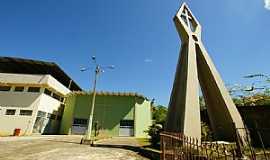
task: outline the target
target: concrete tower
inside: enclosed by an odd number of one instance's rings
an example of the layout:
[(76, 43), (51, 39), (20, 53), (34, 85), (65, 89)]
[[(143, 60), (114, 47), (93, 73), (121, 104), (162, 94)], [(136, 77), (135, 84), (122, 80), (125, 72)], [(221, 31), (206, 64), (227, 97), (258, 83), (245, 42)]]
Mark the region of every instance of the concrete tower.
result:
[[(199, 100), (199, 83), (204, 97), (212, 128), (216, 137), (220, 140), (233, 141), (235, 135), (234, 124), (238, 128), (245, 128), (241, 117), (224, 84), (220, 76), (206, 50), (201, 40), (201, 26), (186, 4), (184, 3), (174, 17), (174, 22), (181, 39), (181, 49), (177, 67), (176, 69), (175, 78), (171, 95), (169, 106), (168, 116), (165, 128), (166, 131), (185, 133), (185, 135), (200, 139), (201, 137), (200, 111)], [(240, 137), (244, 140), (245, 133), (243, 132), (239, 132)]]

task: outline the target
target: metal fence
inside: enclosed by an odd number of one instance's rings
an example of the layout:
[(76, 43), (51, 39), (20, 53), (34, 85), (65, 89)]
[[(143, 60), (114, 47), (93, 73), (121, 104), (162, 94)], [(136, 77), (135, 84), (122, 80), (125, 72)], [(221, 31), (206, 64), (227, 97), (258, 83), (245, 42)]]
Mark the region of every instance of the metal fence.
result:
[(237, 155), (235, 148), (235, 144), (218, 144), (217, 142), (199, 143), (198, 139), (195, 139), (191, 137), (189, 137), (179, 133), (163, 132), (160, 134), (161, 142), (161, 155), (160, 159), (163, 160), (211, 160), (218, 159), (231, 160), (236, 159)]
[[(270, 160), (270, 152), (268, 152), (264, 145), (264, 140), (261, 133), (262, 129), (254, 131), (250, 128), (249, 129), (245, 128), (236, 128), (236, 143), (220, 143), (216, 141), (214, 142), (205, 142), (199, 143), (198, 139), (195, 139), (191, 137), (186, 136), (180, 133), (164, 132), (160, 133), (161, 154), (160, 157), (161, 160), (220, 160), (218, 159), (227, 160), (235, 160), (239, 159), (256, 160)], [(237, 141), (240, 139), (239, 134), (237, 134), (239, 130), (244, 130), (247, 132), (251, 131), (258, 134), (259, 143), (263, 144), (258, 148), (253, 147), (254, 142), (252, 142), (250, 137), (244, 137), (247, 143), (248, 144), (244, 147)], [(251, 133), (247, 133), (248, 136)]]

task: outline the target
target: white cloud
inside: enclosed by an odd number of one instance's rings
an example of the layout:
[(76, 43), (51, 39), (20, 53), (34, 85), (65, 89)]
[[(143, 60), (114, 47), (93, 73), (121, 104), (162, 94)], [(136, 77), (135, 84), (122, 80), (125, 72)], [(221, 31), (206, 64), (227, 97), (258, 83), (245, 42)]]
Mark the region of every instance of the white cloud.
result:
[(265, 3), (264, 7), (269, 10), (270, 10), (270, 0), (264, 0), (264, 5)]
[(143, 60), (145, 61), (143, 62), (148, 63), (150, 63), (154, 60), (147, 58)]

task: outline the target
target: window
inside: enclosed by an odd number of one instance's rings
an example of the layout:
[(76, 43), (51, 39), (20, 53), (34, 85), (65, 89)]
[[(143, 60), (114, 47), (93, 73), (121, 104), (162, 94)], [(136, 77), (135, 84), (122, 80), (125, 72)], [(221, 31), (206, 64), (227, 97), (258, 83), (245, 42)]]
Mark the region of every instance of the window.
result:
[(20, 110), (20, 115), (31, 116), (32, 114), (32, 110)]
[(53, 94), (53, 98), (54, 98), (60, 101), (61, 97), (58, 95), (54, 93)]
[(55, 120), (56, 119), (56, 115), (55, 114), (51, 114), (50, 120), (51, 119)]
[(23, 92), (24, 91), (24, 87), (15, 87), (14, 91), (19, 92)]
[(61, 102), (64, 102), (64, 98), (62, 96), (60, 99)]
[(28, 90), (28, 92), (40, 92), (40, 87), (29, 87)]
[(51, 93), (53, 93), (49, 90), (45, 88), (44, 93), (50, 96), (51, 96)]
[(48, 113), (47, 116), (48, 119), (56, 119), (56, 115), (54, 114)]
[(15, 115), (16, 110), (14, 109), (7, 109), (6, 111), (6, 115)]
[(10, 91), (11, 87), (9, 86), (0, 86), (0, 91)]

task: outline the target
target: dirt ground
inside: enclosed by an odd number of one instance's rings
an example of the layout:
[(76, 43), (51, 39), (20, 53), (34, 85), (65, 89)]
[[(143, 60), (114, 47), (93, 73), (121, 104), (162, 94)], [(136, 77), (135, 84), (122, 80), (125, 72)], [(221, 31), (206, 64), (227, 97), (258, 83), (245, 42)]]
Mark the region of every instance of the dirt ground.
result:
[(38, 136), (16, 137), (0, 137), (0, 160), (147, 160), (147, 158), (142, 157), (136, 152), (136, 148), (138, 144), (135, 138), (115, 138), (99, 141), (95, 147), (91, 147), (87, 145), (83, 145), (79, 144), (80, 142), (81, 136), (64, 136)]

